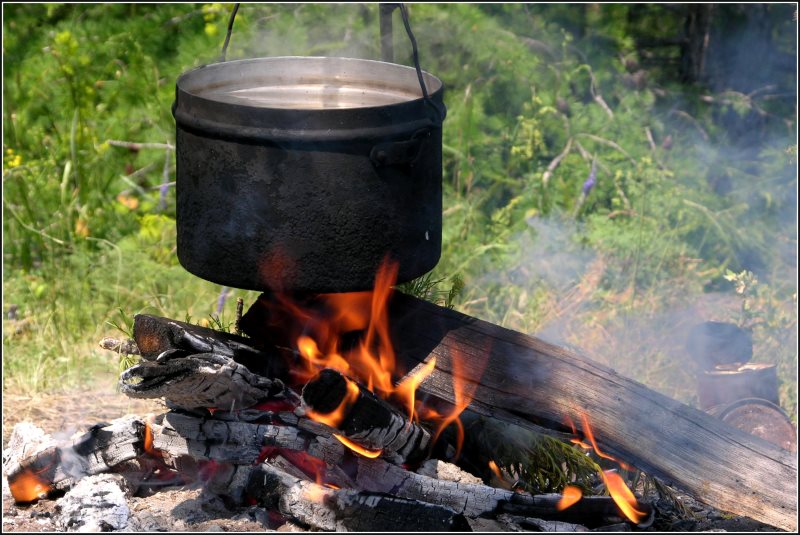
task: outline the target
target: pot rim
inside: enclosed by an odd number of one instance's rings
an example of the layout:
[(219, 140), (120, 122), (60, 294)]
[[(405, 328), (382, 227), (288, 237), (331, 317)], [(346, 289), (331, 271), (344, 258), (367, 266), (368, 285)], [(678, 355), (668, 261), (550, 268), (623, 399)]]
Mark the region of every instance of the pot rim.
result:
[[(306, 142), (311, 143), (350, 142), (357, 139), (397, 138), (422, 129), (440, 129), (447, 113), (443, 101), (444, 85), (440, 79), (423, 71), (428, 87), (435, 88), (426, 100), (422, 95), (415, 69), (407, 66), (379, 61), (352, 58), (294, 56), (254, 58), (205, 65), (186, 72), (179, 77), (176, 84), (176, 97), (172, 110), (178, 127), (203, 136), (257, 143), (266, 142)], [(252, 80), (247, 74), (264, 64), (288, 65), (291, 74), (300, 66), (299, 72), (311, 73), (318, 81), (320, 77), (314, 70), (348, 69), (358, 74), (357, 80), (373, 80), (376, 86), (386, 85), (386, 80), (403, 80), (398, 85), (406, 88), (409, 95), (415, 96), (403, 101), (373, 106), (317, 108), (301, 108), (254, 106), (246, 103), (217, 98), (202, 89), (213, 83), (218, 87), (230, 87), (244, 80)]]
[[(314, 56), (274, 56), (227, 61), (203, 65), (182, 73), (177, 80), (176, 89), (192, 97), (212, 102), (257, 110), (272, 110), (284, 112), (317, 113), (321, 114), (390, 108), (424, 100), (415, 69), (406, 65), (359, 58)], [(278, 81), (273, 87), (315, 85), (309, 82), (327, 83), (334, 82), (343, 87), (385, 89), (395, 95), (407, 97), (397, 101), (367, 105), (321, 108), (304, 108), (248, 104), (244, 98), (231, 97), (229, 92), (250, 89), (259, 81)], [(283, 75), (254, 77), (247, 77), (242, 68), (260, 64), (293, 65), (294, 70)], [(312, 75), (307, 72), (297, 73), (297, 65), (312, 69), (333, 64), (344, 72), (349, 66), (358, 76), (354, 83), (338, 77), (338, 73), (329, 71)], [(444, 85), (441, 79), (423, 69), (422, 73), (430, 98), (443, 90)], [(238, 73), (239, 79), (230, 78), (219, 80), (207, 80), (223, 73), (230, 75)], [(403, 76), (408, 78), (401, 83), (391, 84)], [(288, 84), (293, 78), (299, 78), (297, 84)], [(394, 80), (387, 81), (387, 74), (391, 74)]]

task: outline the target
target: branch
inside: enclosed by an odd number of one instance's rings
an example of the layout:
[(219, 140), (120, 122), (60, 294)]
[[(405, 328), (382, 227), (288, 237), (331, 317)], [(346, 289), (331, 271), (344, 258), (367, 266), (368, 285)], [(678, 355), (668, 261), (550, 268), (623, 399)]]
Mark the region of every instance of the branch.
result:
[(542, 181), (544, 186), (546, 186), (548, 182), (550, 177), (555, 170), (560, 164), (564, 157), (566, 157), (570, 150), (574, 139), (570, 137), (565, 147), (561, 153), (554, 159), (551, 162), (542, 176)]

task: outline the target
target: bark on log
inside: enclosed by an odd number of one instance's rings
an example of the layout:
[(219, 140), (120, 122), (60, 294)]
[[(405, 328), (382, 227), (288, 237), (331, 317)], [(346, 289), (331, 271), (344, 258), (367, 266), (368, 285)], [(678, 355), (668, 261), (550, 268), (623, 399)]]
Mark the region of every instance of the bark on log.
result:
[[(431, 438), (429, 433), (423, 428), (410, 420), (397, 409), (362, 386), (348, 379), (339, 372), (332, 369), (324, 369), (304, 387), (302, 395), (303, 407), (324, 416), (335, 413), (338, 409), (342, 411), (337, 422), (330, 422), (336, 431), (353, 442), (369, 450), (382, 450), (381, 456), (399, 464), (419, 461), (426, 455)], [(348, 384), (357, 389), (353, 394), (353, 399), (349, 399)]]
[(336, 490), (296, 478), (268, 464), (263, 464), (252, 474), (246, 493), (261, 505), (271, 508), (277, 506), (281, 513), (313, 528), (331, 531), (470, 531), (465, 519), (451, 510), (426, 503), (353, 490)]
[(137, 346), (144, 360), (164, 360), (181, 354), (212, 353), (229, 357), (254, 373), (268, 378), (283, 377), (286, 372), (285, 362), (275, 355), (254, 348), (251, 340), (244, 337), (166, 318), (148, 315), (136, 315), (134, 319), (134, 337)]
[(144, 315), (136, 315), (134, 327), (134, 336), (144, 361), (124, 371), (120, 377), (120, 390), (128, 396), (136, 398), (164, 398), (174, 406), (190, 409), (219, 407), (228, 410), (248, 407), (264, 399), (279, 396), (286, 392), (283, 384), (277, 377), (284, 372), (282, 361), (247, 345), (244, 338), (172, 320)]
[(586, 414), (601, 450), (692, 494), (701, 502), (790, 531), (797, 530), (797, 458), (787, 451), (736, 429), (706, 414), (658, 393), (578, 354), (545, 342), (396, 292), (389, 306), (392, 337), (399, 360), (410, 370), (435, 356), (437, 369), (419, 386), (419, 391), (454, 403), (453, 376), (473, 391), (470, 410), (532, 429), (539, 425), (566, 430), (563, 419), (568, 415), (581, 428), (580, 414)]

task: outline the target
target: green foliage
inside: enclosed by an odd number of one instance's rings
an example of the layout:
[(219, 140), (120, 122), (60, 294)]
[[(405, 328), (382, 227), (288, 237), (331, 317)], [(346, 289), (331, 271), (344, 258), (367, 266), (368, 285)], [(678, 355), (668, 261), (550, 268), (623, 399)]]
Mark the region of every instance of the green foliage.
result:
[[(758, 354), (765, 360), (778, 359), (785, 407), (796, 406), (792, 328), (796, 328), (796, 146), (795, 75), (776, 69), (760, 87), (679, 84), (679, 49), (666, 47), (659, 59), (641, 41), (671, 38), (683, 31), (682, 9), (653, 4), (409, 4), (423, 68), (444, 80), (448, 113), (443, 132), (443, 252), (434, 272), (399, 289), (522, 331), (533, 332), (559, 324), (566, 344), (606, 348), (615, 368), (691, 402), (684, 369), (658, 351), (636, 355), (608, 341), (608, 330), (625, 327), (628, 317), (652, 317), (712, 292), (734, 293), (724, 273), (754, 272), (759, 282), (745, 298)], [(34, 391), (90, 378), (98, 369), (112, 375), (115, 369), (93, 347), (107, 328), (128, 327), (120, 313), (150, 312), (171, 317), (194, 316), (217, 328), (231, 328), (224, 314), (212, 316), (220, 289), (185, 272), (176, 261), (174, 190), (170, 188), (163, 208), (159, 186), (176, 178), (171, 148), (129, 148), (108, 141), (173, 144), (175, 126), (170, 110), (177, 76), (218, 58), (232, 4), (18, 4), (4, 5), (3, 287), (7, 306), (16, 305), (17, 319), (4, 319), (5, 387)], [(237, 18), (227, 58), (285, 55), (335, 55), (376, 59), (380, 55), (377, 4), (243, 4)], [(784, 5), (764, 6), (774, 58), (796, 55), (795, 29)], [(394, 41), (396, 62), (411, 65), (411, 48), (396, 15)], [(745, 7), (720, 7), (720, 22), (741, 28), (749, 16)], [(235, 290), (228, 300), (255, 301), (255, 293)], [(744, 70), (719, 68), (727, 58), (712, 57), (717, 75)], [(582, 192), (594, 161), (596, 165), (595, 187)]]
[(446, 290), (439, 289), (446, 279), (442, 278), (434, 280), (432, 273), (428, 273), (420, 277), (411, 281), (397, 285), (396, 289), (402, 292), (443, 306), (447, 308), (453, 308), (457, 299), (463, 290), (464, 286), (463, 280), (458, 274), (454, 275), (451, 280), (450, 288)]
[(466, 461), (479, 471), (487, 481), (491, 478), (492, 470), (489, 465), (490, 460), (502, 471), (519, 481), (527, 491), (536, 494), (555, 492), (561, 492), (566, 484), (580, 486), (586, 493), (591, 492), (588, 483), (601, 470), (600, 466), (588, 455), (574, 445), (518, 427), (487, 418), (477, 417), (465, 429), (466, 443), (465, 452), (469, 452), (470, 458)]

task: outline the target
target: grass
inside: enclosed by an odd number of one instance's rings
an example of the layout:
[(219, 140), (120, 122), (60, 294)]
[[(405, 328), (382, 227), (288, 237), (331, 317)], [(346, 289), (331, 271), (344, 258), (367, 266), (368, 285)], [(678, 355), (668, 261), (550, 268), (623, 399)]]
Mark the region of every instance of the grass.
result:
[[(796, 421), (796, 250), (796, 111), (779, 99), (763, 100), (772, 90), (730, 103), (732, 92), (721, 92), (713, 102), (699, 98), (708, 91), (679, 85), (654, 67), (644, 87), (632, 87), (619, 57), (638, 58), (621, 8), (586, 8), (590, 29), (584, 36), (561, 28), (577, 25), (576, 7), (530, 5), (412, 4), (410, 10), (423, 68), (445, 80), (448, 115), (444, 125), (444, 220), (442, 260), (433, 272), (403, 289), (512, 329), (538, 334), (575, 347), (623, 373), (684, 402), (695, 402), (694, 371), (683, 350), (681, 336), (694, 320), (753, 321), (757, 360), (778, 363), (783, 405)], [(28, 392), (69, 389), (117, 374), (117, 361), (96, 346), (100, 338), (127, 329), (134, 314), (143, 312), (225, 326), (231, 324), (237, 296), (252, 304), (257, 293), (232, 290), (221, 317), (214, 319), (221, 288), (190, 275), (175, 257), (174, 157), (165, 147), (131, 149), (108, 142), (114, 140), (170, 144), (175, 136), (170, 110), (179, 73), (217, 58), (231, 4), (4, 4), (3, 289), (3, 391)], [(375, 58), (379, 56), (377, 7), (369, 5), (242, 5), (227, 57), (318, 54)], [(743, 320), (740, 296), (725, 271), (757, 273), (760, 283), (749, 298), (749, 317)], [(397, 62), (410, 64), (410, 49), (402, 32), (394, 32)], [(597, 166), (596, 184), (586, 196), (581, 191), (594, 161)], [(758, 140), (734, 137), (733, 131), (757, 132)]]

